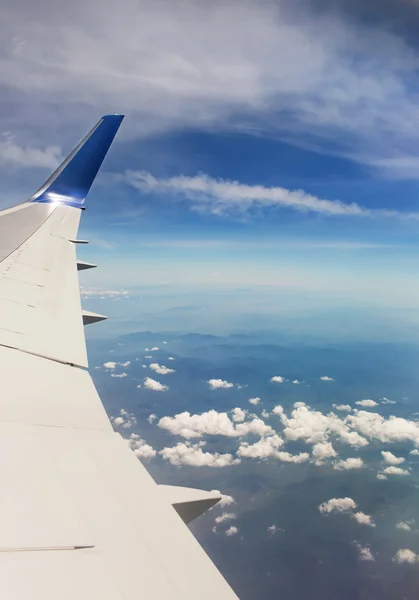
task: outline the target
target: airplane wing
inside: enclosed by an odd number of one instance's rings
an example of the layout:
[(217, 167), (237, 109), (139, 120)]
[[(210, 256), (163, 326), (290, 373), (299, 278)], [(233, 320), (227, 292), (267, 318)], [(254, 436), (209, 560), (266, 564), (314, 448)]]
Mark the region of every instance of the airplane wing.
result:
[(47, 181), (27, 202), (0, 212), (0, 360), (1, 370), (0, 437), (0, 597), (9, 600), (89, 600), (174, 599), (187, 600), (232, 599), (237, 597), (185, 525), (219, 500), (219, 495), (192, 489), (157, 485), (118, 433), (114, 432), (89, 374), (83, 326), (106, 317), (81, 310), (78, 271), (95, 265), (76, 261), (77, 233), (84, 200), (123, 118), (119, 115), (109, 115), (102, 118)]

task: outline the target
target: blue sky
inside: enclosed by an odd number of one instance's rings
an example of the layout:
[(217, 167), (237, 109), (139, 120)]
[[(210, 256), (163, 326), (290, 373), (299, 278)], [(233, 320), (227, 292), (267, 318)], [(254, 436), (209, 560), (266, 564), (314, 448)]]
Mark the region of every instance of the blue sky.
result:
[(192, 286), (196, 294), (248, 286), (261, 296), (267, 288), (284, 291), (283, 304), (292, 306), (297, 296), (326, 310), (330, 305), (375, 308), (402, 312), (418, 307), (419, 289), (415, 276), (419, 249), (418, 154), (419, 97), (417, 72), (419, 55), (413, 32), (419, 20), (419, 8), (415, 2), (369, 2), (287, 1), (159, 2), (123, 0), (122, 5), (74, 2), (51, 12), (48, 0), (36, 6), (22, 0), (7, 6), (2, 24), (0, 145), (1, 205), (6, 206), (28, 197), (103, 112), (123, 112), (127, 117), (88, 201), (80, 233), (92, 241), (81, 257), (100, 262), (100, 268), (84, 277), (86, 287), (137, 290), (149, 286), (173, 286), (173, 294)]

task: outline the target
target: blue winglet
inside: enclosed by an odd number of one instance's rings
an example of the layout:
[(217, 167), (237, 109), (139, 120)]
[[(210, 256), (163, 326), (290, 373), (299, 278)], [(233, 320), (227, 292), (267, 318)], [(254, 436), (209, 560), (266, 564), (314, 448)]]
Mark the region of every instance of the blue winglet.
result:
[(125, 115), (116, 114), (103, 116), (93, 128), (83, 139), (43, 185), (29, 200), (37, 202), (55, 202), (81, 208), (103, 161)]

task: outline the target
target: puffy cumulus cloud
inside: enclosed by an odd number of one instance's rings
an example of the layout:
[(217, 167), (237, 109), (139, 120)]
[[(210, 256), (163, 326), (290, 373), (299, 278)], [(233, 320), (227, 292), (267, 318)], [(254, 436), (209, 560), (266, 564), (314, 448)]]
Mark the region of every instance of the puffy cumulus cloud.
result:
[(122, 367), (126, 368), (130, 366), (131, 365), (131, 361), (127, 361), (119, 363)]
[(261, 398), (259, 397), (253, 397), (248, 400), (249, 403), (253, 405), (257, 405), (261, 403)]
[(219, 379), (211, 379), (206, 383), (208, 383), (212, 390), (217, 389), (226, 389), (233, 388), (234, 384), (225, 380)]
[(225, 512), (215, 518), (215, 522), (216, 524), (220, 524), (226, 521), (227, 520), (232, 520), (237, 518), (237, 515), (234, 513), (229, 513)]
[(337, 454), (330, 442), (319, 442), (314, 445), (312, 451), (312, 455), (315, 460), (315, 464), (319, 465), (323, 464), (323, 461), (328, 458), (332, 458), (337, 456)]
[(378, 403), (371, 399), (362, 399), (364, 400), (357, 401), (354, 403), (365, 408), (372, 408), (379, 405), (378, 404)]
[(412, 452), (411, 450), (409, 454), (412, 455), (416, 456), (419, 455), (419, 450), (416, 448), (412, 450)]
[(132, 433), (127, 441), (129, 446), (134, 453), (138, 458), (142, 458), (149, 459), (155, 457), (157, 453), (155, 449), (144, 441), (139, 435)]
[(294, 403), (293, 407), (297, 409), (298, 408), (305, 406), (306, 406), (306, 403), (299, 401)]
[[(167, 391), (169, 389), (168, 386), (162, 384), (162, 383), (155, 380), (149, 377), (144, 378), (144, 382), (143, 386), (144, 388), (152, 391), (163, 392)], [(142, 386), (138, 386), (136, 387), (140, 387)]]
[(291, 382), (296, 385), (302, 384), (300, 383), (302, 382), (297, 379), (296, 379)]
[(156, 351), (160, 350), (159, 349), (159, 347), (152, 347), (151, 350), (151, 352)]
[(419, 557), (416, 553), (409, 549), (399, 549), (396, 554), (393, 560), (395, 563), (400, 564), (404, 563), (413, 564), (418, 561)]
[(371, 516), (366, 514), (361, 511), (355, 512), (352, 516), (359, 524), (368, 526), (372, 527), (376, 527), (372, 520)]
[(278, 415), (280, 416), (285, 414), (283, 407), (281, 405), (277, 405), (273, 408), (272, 412), (273, 414)]
[(175, 372), (175, 370), (167, 367), (163, 365), (159, 365), (158, 363), (152, 363), (149, 365), (150, 369), (154, 370), (157, 374), (164, 375), (170, 374)]
[(117, 363), (113, 361), (108, 361), (103, 364), (103, 366), (105, 369), (112, 370), (116, 368)]
[(178, 466), (185, 465), (198, 467), (209, 466), (207, 467), (221, 468), (241, 463), (239, 459), (233, 459), (232, 454), (224, 454), (204, 452), (202, 448), (204, 441), (193, 445), (188, 443), (179, 443), (174, 447), (167, 447), (158, 452), (164, 459), (169, 461), (173, 465)]
[(237, 407), (232, 410), (232, 420), (235, 422), (239, 423), (244, 421), (247, 416), (247, 411), (239, 407)]
[(385, 397), (384, 396), (381, 400), (381, 404), (386, 405), (392, 404), (396, 404), (396, 402), (395, 400), (391, 400)]
[(407, 531), (407, 532), (411, 531), (411, 527), (409, 523), (405, 522), (400, 522), (396, 524), (396, 528), (400, 530)]
[(393, 466), (389, 466), (383, 470), (383, 473), (387, 475), (393, 475), (406, 476), (410, 475), (409, 471), (405, 469), (399, 467)]
[(238, 529), (236, 526), (231, 526), (225, 531), (225, 535), (229, 537), (233, 536), (237, 534), (239, 530)]
[(264, 408), (261, 412), (261, 416), (265, 419), (269, 418), (270, 416), (270, 412), (265, 409)]
[(269, 380), (272, 382), (281, 384), (286, 380), (281, 376), (274, 376)]
[(191, 414), (187, 411), (177, 414), (173, 417), (166, 416), (160, 419), (158, 423), (159, 427), (165, 429), (174, 435), (179, 435), (186, 438), (198, 438), (204, 435), (220, 435), (230, 437), (239, 437), (234, 424), (225, 412), (220, 413), (212, 409), (201, 414)]
[(112, 372), (111, 377), (116, 378), (123, 378), (127, 377), (127, 374), (128, 373), (124, 372), (119, 374), (117, 373), (113, 373)]
[(335, 512), (343, 513), (344, 512), (349, 512), (357, 508), (357, 504), (353, 499), (348, 497), (342, 498), (333, 498), (319, 505), (319, 511), (323, 514), (329, 514)]
[(173, 356), (169, 356), (168, 359), (168, 360), (172, 361), (176, 360)]
[(359, 554), (359, 560), (364, 561), (375, 561), (375, 558), (372, 553), (370, 548), (367, 546), (363, 546), (357, 542), (355, 542), (355, 544), (358, 550)]
[(285, 437), (289, 440), (302, 440), (308, 443), (326, 442), (331, 434), (336, 436), (340, 442), (356, 447), (366, 446), (369, 442), (355, 431), (351, 431), (346, 423), (333, 413), (326, 415), (318, 411), (313, 410), (306, 406), (301, 406), (291, 412), (291, 418), (286, 417), (284, 413), (279, 412), (282, 421), (285, 427), (284, 432)]
[(399, 417), (391, 416), (387, 419), (377, 413), (359, 410), (356, 414), (348, 415), (345, 420), (347, 424), (367, 438), (378, 440), (383, 443), (404, 442), (410, 441), (419, 446), (419, 424)]
[(117, 417), (111, 417), (110, 420), (114, 428), (120, 428), (129, 429), (137, 424), (136, 416), (132, 413), (128, 413), (123, 407)]
[(337, 410), (339, 411), (350, 412), (352, 411), (352, 407), (350, 405), (338, 404), (333, 404), (332, 406)]
[(151, 424), (158, 418), (156, 414), (152, 413), (153, 414), (150, 414), (148, 418), (148, 422)]
[(219, 494), (222, 497), (216, 505), (218, 507), (223, 507), (228, 506), (236, 502), (233, 496), (226, 494), (221, 493), (219, 490), (211, 490), (211, 493)]
[(334, 381), (334, 379), (328, 376), (322, 376), (321, 375), (320, 380), (325, 381)]
[(276, 450), (284, 444), (283, 440), (278, 435), (266, 436), (254, 444), (251, 444), (244, 442), (240, 445), (237, 451), (237, 455), (241, 457), (262, 459), (267, 458), (276, 454)]
[(387, 476), (381, 473), (378, 473), (376, 476), (377, 479), (380, 480), (387, 480)]
[(301, 463), (307, 462), (311, 456), (307, 453), (300, 453), (296, 455), (293, 455), (288, 452), (280, 451), (279, 451), (275, 453), (275, 457), (281, 461), (283, 462), (296, 463), (296, 464)]
[(360, 458), (351, 457), (344, 460), (342, 460), (338, 462), (334, 465), (334, 469), (339, 470), (346, 470), (359, 469), (365, 467), (364, 461)]
[[(229, 437), (241, 437), (250, 434), (261, 436), (272, 434), (274, 433), (273, 429), (269, 426), (265, 424), (263, 420), (256, 418), (249, 421), (235, 424), (229, 417), (226, 412), (219, 413), (213, 409), (200, 414), (191, 414), (187, 411), (177, 414), (173, 417), (164, 417), (159, 421), (158, 426), (169, 431), (174, 435), (179, 435), (186, 438), (197, 438), (206, 435), (219, 435)], [(241, 416), (240, 412), (237, 413)]]
[(392, 452), (388, 451), (381, 451), (381, 454), (385, 462), (391, 465), (397, 465), (401, 464), (406, 461), (403, 457), (396, 457)]

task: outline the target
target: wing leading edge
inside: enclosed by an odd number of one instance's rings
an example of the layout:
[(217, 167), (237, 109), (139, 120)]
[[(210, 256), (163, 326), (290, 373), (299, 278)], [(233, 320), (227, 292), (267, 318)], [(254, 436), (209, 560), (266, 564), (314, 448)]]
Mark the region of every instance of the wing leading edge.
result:
[(102, 118), (40, 189), (25, 203), (0, 213), (0, 368), (2, 372), (2, 400), (0, 404), (0, 475), (2, 486), (0, 501), (0, 597), (13, 599), (56, 600), (101, 598), (105, 600), (172, 599), (193, 600), (232, 599), (236, 596), (183, 522), (192, 519), (218, 500), (215, 494), (157, 485), (120, 436), (114, 432), (88, 372), (83, 324), (97, 320), (81, 309), (77, 269), (85, 268), (76, 258), (77, 234), (82, 205), (123, 118), (120, 114)]

